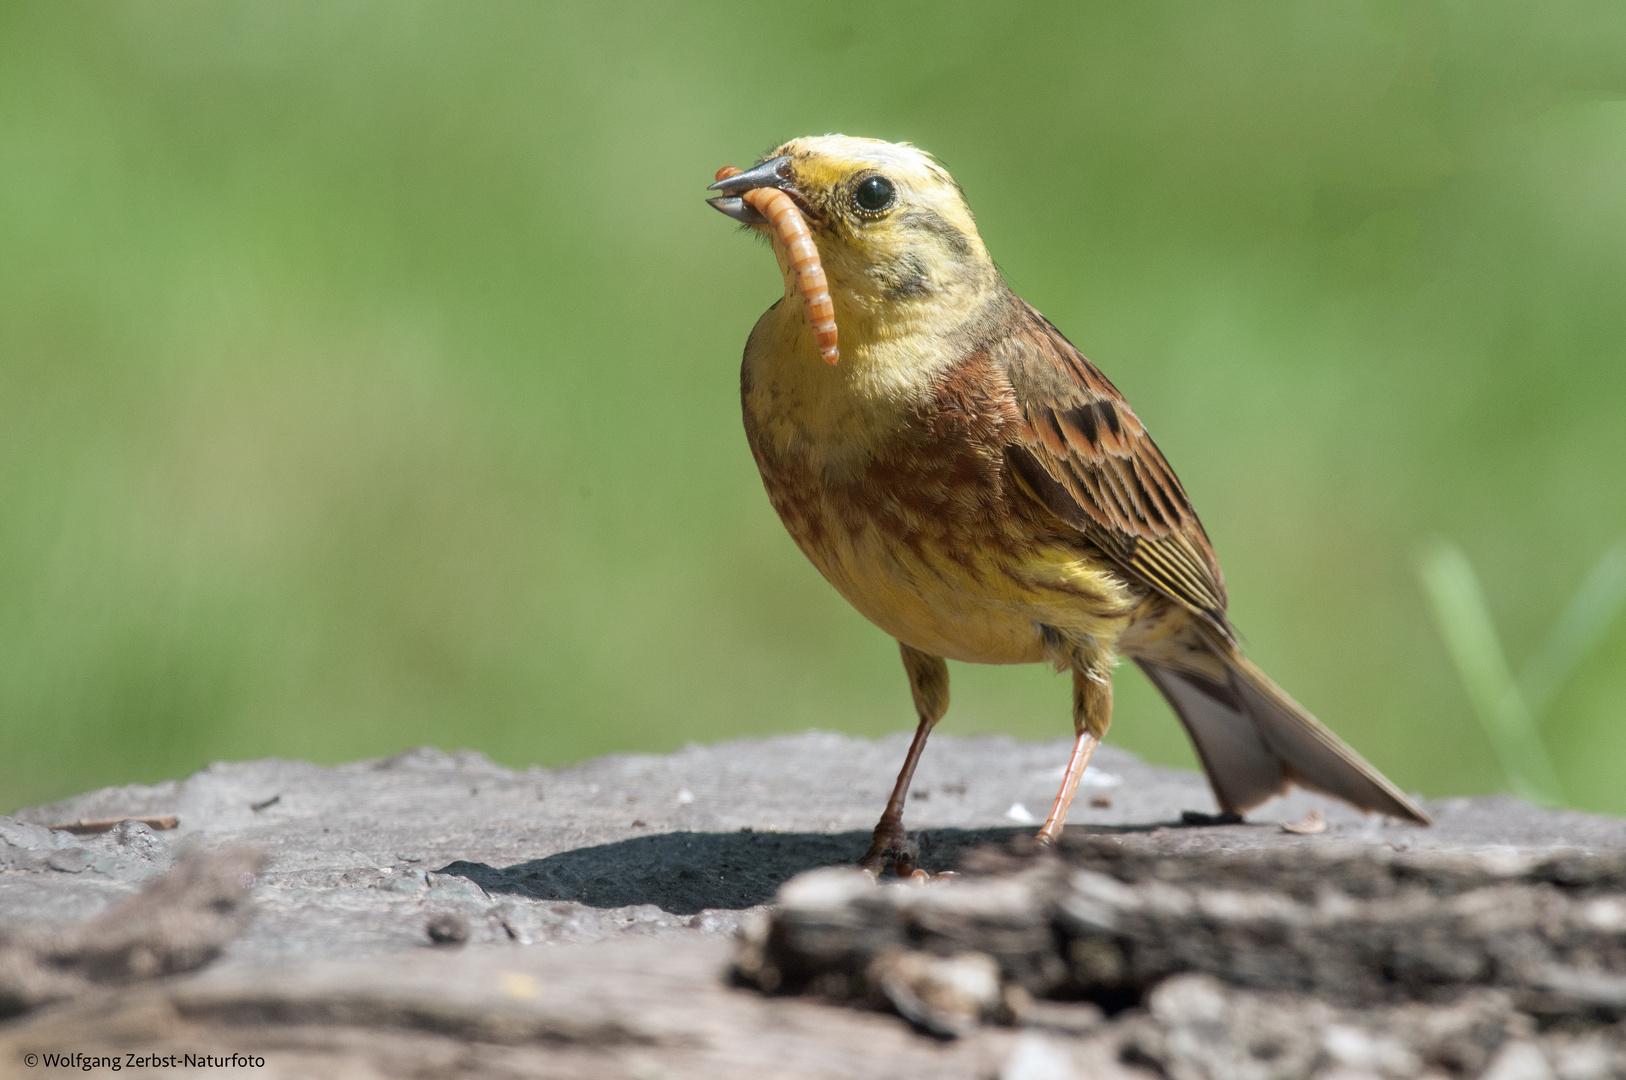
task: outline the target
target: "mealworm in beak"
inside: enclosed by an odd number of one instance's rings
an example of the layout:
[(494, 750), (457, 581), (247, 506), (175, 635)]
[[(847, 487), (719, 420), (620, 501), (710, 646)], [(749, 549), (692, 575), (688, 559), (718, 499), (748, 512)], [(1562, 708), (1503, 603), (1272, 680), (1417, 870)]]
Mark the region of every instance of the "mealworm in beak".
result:
[[(837, 330), (832, 301), (819, 253), (801, 212), (787, 194), (774, 188), (755, 188), (742, 194), (741, 198), (768, 219), (789, 255), (809, 322), (822, 358), (831, 365), (838, 363)], [(743, 171), (726, 165), (716, 173), (716, 180), (726, 179)]]

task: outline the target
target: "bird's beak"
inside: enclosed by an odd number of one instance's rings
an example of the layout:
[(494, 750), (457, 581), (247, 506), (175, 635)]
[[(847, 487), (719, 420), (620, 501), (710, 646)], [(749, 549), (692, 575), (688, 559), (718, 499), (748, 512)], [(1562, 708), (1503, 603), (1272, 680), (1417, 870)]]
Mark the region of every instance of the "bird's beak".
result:
[(790, 158), (784, 155), (765, 161), (749, 170), (711, 184), (707, 189), (723, 193), (718, 197), (709, 199), (708, 203), (720, 212), (746, 225), (766, 225), (768, 220), (758, 211), (739, 196), (753, 189), (768, 187), (790, 190), (789, 178), (786, 174)]
[(706, 200), (711, 206), (727, 216), (743, 224), (752, 226), (768, 224), (768, 219), (739, 196), (733, 197), (717, 197)]

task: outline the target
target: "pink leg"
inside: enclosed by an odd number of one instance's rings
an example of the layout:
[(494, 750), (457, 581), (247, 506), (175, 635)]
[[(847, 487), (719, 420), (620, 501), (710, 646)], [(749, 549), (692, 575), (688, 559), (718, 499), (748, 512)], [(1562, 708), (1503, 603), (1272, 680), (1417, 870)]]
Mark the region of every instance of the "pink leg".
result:
[(1035, 838), (1042, 844), (1052, 844), (1059, 838), (1071, 804), (1091, 756), (1105, 734), (1111, 719), (1112, 693), (1110, 675), (1102, 674), (1092, 675), (1075, 667), (1074, 672), (1074, 715), (1076, 738), (1060, 789), (1047, 819)]
[(1086, 730), (1078, 733), (1061, 787), (1046, 821), (1037, 834), (1038, 842), (1046, 845), (1054, 843), (1059, 837), (1082, 776), (1099, 741)]
[(879, 874), (890, 864), (894, 865), (899, 876), (907, 876), (912, 869), (913, 853), (903, 825), (903, 812), (913, 775), (935, 721), (923, 718), (918, 727), (888, 803), (874, 831), (872, 845), (858, 865)]
[(880, 875), (890, 863), (900, 876), (908, 876), (913, 868), (913, 849), (903, 825), (903, 813), (912, 778), (930, 733), (946, 711), (949, 701), (947, 668), (944, 659), (920, 652), (900, 642), (900, 648), (919, 717), (919, 724), (885, 810), (874, 831), (872, 844), (858, 865)]

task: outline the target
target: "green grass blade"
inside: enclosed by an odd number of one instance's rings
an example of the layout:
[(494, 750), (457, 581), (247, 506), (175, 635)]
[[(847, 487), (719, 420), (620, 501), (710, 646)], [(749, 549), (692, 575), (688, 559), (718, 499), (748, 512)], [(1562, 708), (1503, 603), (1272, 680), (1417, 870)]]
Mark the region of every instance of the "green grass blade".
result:
[(1424, 554), (1418, 570), (1443, 637), (1475, 711), (1514, 793), (1533, 802), (1562, 806), (1565, 800), (1560, 782), (1516, 684), (1498, 638), (1476, 574), (1464, 553), (1454, 545), (1441, 540)]
[(1543, 716), (1578, 665), (1597, 644), (1626, 604), (1626, 541), (1622, 541), (1604, 553), (1572, 598), (1559, 620), (1524, 666), (1517, 681), (1529, 714), (1537, 721)]

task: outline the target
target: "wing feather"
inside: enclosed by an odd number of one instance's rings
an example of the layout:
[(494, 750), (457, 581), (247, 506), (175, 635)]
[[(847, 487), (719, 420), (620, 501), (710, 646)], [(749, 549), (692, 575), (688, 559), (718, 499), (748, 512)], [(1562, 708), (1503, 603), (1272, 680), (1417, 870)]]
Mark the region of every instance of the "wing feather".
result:
[(1235, 639), (1225, 615), (1227, 600), (1221, 571), (1197, 516), (1175, 474), (1120, 393), (1068, 340), (1035, 310), (1022, 303), (1013, 330), (998, 347), (1014, 392), (1021, 420), (1006, 454), (1027, 493), (1060, 519), (1078, 528), (1090, 545), (1107, 555), (1126, 573), (1203, 618), (1228, 639)]

